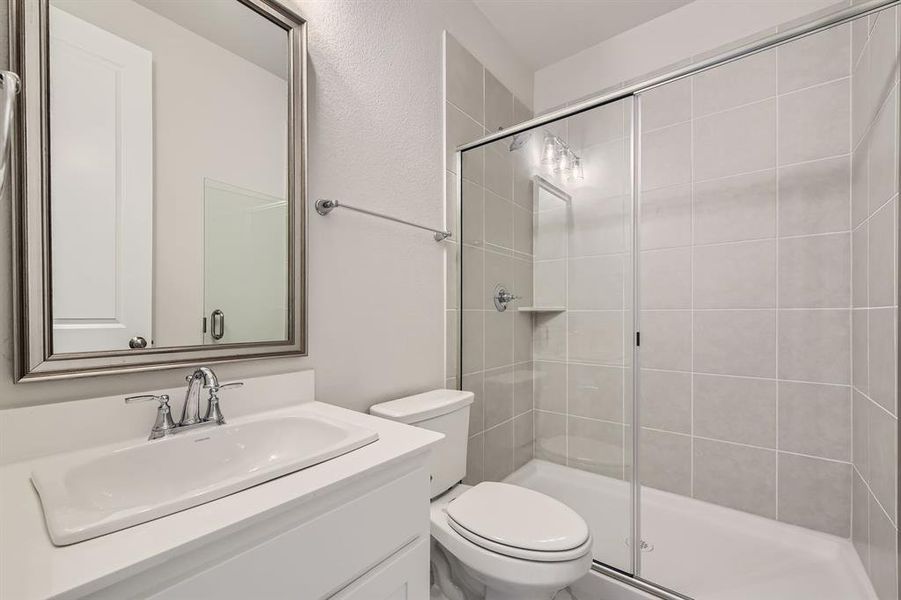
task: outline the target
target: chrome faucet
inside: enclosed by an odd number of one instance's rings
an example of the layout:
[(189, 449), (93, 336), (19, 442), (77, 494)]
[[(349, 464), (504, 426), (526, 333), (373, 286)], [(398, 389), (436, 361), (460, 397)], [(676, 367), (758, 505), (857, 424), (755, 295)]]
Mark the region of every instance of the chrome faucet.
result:
[[(186, 430), (209, 425), (224, 425), (225, 421), (219, 406), (219, 394), (221, 390), (244, 386), (243, 382), (235, 382), (220, 384), (214, 372), (209, 367), (199, 367), (190, 375), (185, 378), (188, 385), (181, 417), (177, 425), (172, 419), (168, 395), (139, 395), (125, 398), (127, 404), (144, 401), (156, 400), (159, 404), (156, 420), (152, 428), (149, 439), (153, 440)], [(209, 389), (208, 407), (204, 417), (200, 417), (200, 389)]]
[(181, 417), (179, 423), (180, 426), (186, 426), (195, 424), (201, 422), (200, 413), (200, 391), (201, 387), (210, 390), (219, 388), (218, 379), (213, 371), (207, 367), (200, 367), (195, 370), (193, 374), (186, 376), (186, 380), (188, 387), (185, 398)]

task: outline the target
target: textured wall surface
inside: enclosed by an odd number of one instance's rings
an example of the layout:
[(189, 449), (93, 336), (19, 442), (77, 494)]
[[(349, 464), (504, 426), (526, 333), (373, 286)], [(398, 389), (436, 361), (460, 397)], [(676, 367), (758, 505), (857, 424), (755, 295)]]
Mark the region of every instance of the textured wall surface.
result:
[[(468, 3), (396, 2), (310, 2), (293, 4), (309, 24), (309, 200), (327, 196), (438, 227), (444, 220), (444, 174), (442, 128), (442, 30), (453, 32), (522, 98), (531, 98), (531, 75), (507, 48), (477, 9)], [(309, 358), (278, 359), (222, 365), (216, 369), (226, 379), (312, 368), (317, 370), (317, 399), (361, 410), (377, 402), (444, 384), (444, 248), (421, 231), (338, 210), (327, 218), (310, 215), (308, 244), (309, 330)], [(12, 376), (11, 295), (9, 284), (0, 287), (0, 406), (5, 407), (120, 394), (171, 386), (182, 380), (185, 369), (67, 381), (14, 385)], [(0, 197), (0, 240), (10, 240), (10, 198), (7, 193)], [(10, 282), (11, 248), (8, 241), (0, 246), (0, 281)], [(7, 2), (0, 2), (0, 32), (6, 36), (8, 19)], [(8, 63), (6, 44), (2, 43), (0, 65)]]

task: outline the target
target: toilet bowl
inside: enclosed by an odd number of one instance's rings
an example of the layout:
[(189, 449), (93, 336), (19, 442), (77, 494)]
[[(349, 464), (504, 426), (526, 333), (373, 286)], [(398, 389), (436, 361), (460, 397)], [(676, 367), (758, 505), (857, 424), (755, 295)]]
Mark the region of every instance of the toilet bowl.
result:
[[(434, 539), (469, 576), (484, 585), (485, 600), (551, 600), (559, 591), (587, 573), (591, 564), (591, 539), (586, 526), (584, 532), (575, 527), (565, 534), (549, 538), (546, 534), (553, 522), (570, 520), (574, 516), (585, 525), (579, 516), (561, 503), (551, 511), (545, 510), (537, 516), (533, 513), (530, 518), (521, 504), (506, 513), (505, 524), (499, 528), (519, 522), (519, 534), (514, 540), (508, 539), (506, 544), (498, 541), (499, 536), (491, 529), (483, 530), (484, 536), (467, 528), (472, 522), (459, 523), (452, 515), (451, 505), (458, 500), (467, 501), (466, 495), (480, 493), (483, 486), (503, 486), (502, 494), (497, 494), (499, 500), (519, 498), (521, 492), (546, 500), (557, 503), (545, 495), (513, 485), (499, 483), (491, 484), (486, 482), (473, 487), (460, 484), (433, 501), (430, 508), (431, 532)], [(467, 508), (474, 512), (483, 505), (481, 494)], [(485, 502), (485, 515), (496, 514), (494, 502)], [(541, 546), (563, 548), (560, 550), (540, 550)], [(530, 531), (530, 526), (538, 525), (539, 531)]]
[[(474, 394), (456, 390), (436, 390), (376, 405), (370, 408), (370, 414), (445, 433), (445, 438), (434, 447), (430, 458), (431, 496), (430, 516), (432, 537), (443, 551), (443, 556), (433, 558), (433, 577), (440, 577), (439, 587), (450, 590), (453, 597), (484, 596), (485, 600), (552, 600), (558, 592), (587, 573), (590, 568), (592, 542), (587, 524), (577, 513), (561, 502), (533, 490), (498, 482), (484, 482), (471, 486), (460, 483), (465, 474), (469, 413)], [(456, 583), (445, 580), (453, 574), (457, 575)]]

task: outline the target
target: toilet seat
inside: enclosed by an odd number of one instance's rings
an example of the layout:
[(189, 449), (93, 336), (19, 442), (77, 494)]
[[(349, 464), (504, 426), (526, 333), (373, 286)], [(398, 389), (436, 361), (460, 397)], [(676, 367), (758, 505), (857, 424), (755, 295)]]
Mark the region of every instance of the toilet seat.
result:
[(591, 540), (587, 524), (577, 513), (562, 503), (541, 493), (514, 485), (492, 482), (483, 482), (463, 493), (446, 506), (447, 524), (462, 537), (485, 550), (520, 559), (539, 562), (561, 562), (580, 558), (590, 550)]

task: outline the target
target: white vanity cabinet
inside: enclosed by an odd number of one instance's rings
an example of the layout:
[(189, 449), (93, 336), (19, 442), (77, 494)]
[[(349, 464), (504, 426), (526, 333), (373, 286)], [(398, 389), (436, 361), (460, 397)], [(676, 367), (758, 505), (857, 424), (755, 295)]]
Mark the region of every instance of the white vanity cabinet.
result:
[(411, 467), (393, 468), (298, 507), (283, 507), (278, 514), (262, 517), (257, 523), (200, 546), (89, 596), (93, 598), (152, 598), (156, 600), (245, 600), (254, 598), (312, 600), (331, 598), (343, 600), (420, 600), (429, 597), (429, 477), (421, 463)]

